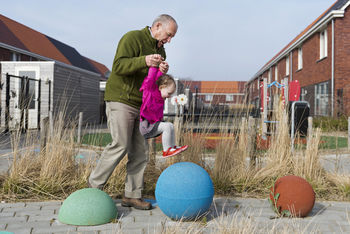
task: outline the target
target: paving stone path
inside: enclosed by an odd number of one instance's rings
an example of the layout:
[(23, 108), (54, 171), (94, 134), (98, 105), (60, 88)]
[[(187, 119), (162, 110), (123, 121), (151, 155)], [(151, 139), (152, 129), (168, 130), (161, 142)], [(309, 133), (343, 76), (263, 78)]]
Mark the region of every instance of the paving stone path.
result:
[[(153, 210), (147, 211), (142, 211), (131, 208), (121, 207), (120, 200), (115, 200), (118, 211), (118, 218), (115, 222), (96, 226), (76, 226), (63, 224), (58, 221), (58, 213), (63, 201), (6, 203), (0, 203), (0, 234), (4, 231), (17, 234), (24, 233), (28, 234), (41, 233), (120, 233), (186, 233), (230, 233), (234, 232), (257, 233), (350, 233), (350, 202), (325, 202), (317, 201), (311, 213), (305, 218), (277, 218), (267, 199), (233, 198), (216, 197), (207, 215), (196, 222), (189, 222), (173, 221), (163, 214), (155, 202)], [(326, 170), (350, 174), (350, 154), (328, 155), (322, 158), (322, 163)], [(12, 160), (10, 151), (8, 147), (0, 147), (0, 173), (6, 172)], [(81, 149), (77, 156), (77, 161), (92, 157), (97, 157), (98, 153), (88, 150)]]
[(249, 233), (350, 233), (350, 203), (344, 202), (316, 202), (312, 211), (307, 218), (272, 218), (277, 216), (272, 210), (267, 200), (246, 198), (229, 198), (217, 197), (214, 201), (207, 215), (196, 222), (188, 222), (174, 221), (165, 216), (155, 202), (153, 210), (147, 211), (142, 211), (131, 208), (121, 207), (120, 200), (115, 200), (118, 211), (118, 218), (115, 222), (102, 225), (92, 226), (76, 226), (63, 224), (58, 221), (58, 213), (63, 201), (36, 202), (0, 203), (0, 231), (14, 232), (15, 234), (28, 233), (100, 233), (168, 233), (175, 230), (179, 233), (183, 233), (189, 231), (188, 233), (221, 233), (226, 230), (228, 234), (236, 230), (244, 230)]

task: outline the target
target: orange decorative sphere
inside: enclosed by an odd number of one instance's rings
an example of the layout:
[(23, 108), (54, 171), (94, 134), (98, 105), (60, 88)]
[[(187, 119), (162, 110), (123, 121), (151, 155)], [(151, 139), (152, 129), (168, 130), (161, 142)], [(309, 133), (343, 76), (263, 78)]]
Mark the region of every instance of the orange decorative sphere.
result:
[(272, 202), (275, 206), (280, 214), (284, 211), (289, 211), (292, 216), (301, 217), (306, 217), (312, 209), (314, 205), (315, 201), (315, 193), (311, 185), (304, 179), (300, 177), (292, 175), (288, 175), (280, 178), (275, 182), (274, 188), (271, 188), (270, 198)]

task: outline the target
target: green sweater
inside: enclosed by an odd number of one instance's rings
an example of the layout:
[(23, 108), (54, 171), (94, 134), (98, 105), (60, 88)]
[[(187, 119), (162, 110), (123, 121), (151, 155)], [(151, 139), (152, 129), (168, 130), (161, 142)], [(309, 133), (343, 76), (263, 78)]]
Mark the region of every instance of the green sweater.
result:
[(107, 81), (104, 100), (109, 101), (120, 102), (136, 108), (140, 108), (142, 101), (142, 94), (139, 90), (145, 77), (148, 75), (148, 68), (145, 61), (145, 56), (151, 54), (160, 54), (165, 60), (166, 56), (163, 45), (161, 48), (157, 48), (157, 40), (152, 37), (148, 27), (146, 27), (141, 30), (130, 31), (123, 36), (119, 42), (115, 57), (113, 63), (112, 71)]

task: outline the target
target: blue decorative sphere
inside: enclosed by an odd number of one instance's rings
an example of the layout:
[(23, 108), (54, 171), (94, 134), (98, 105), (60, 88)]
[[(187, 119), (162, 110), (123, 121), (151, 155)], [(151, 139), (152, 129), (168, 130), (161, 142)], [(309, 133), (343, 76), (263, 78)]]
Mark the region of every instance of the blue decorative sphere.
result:
[(117, 216), (117, 210), (116, 206), (114, 202), (108, 194), (96, 188), (84, 188), (76, 191), (66, 198), (61, 207), (59, 211), (58, 217), (59, 221), (66, 224), (77, 225), (98, 225), (107, 223), (113, 221)]
[(181, 219), (188, 220), (194, 219), (199, 217), (209, 210), (210, 207), (213, 200), (214, 193), (214, 189), (212, 181), (209, 175), (202, 167), (190, 162), (181, 162), (172, 165), (162, 172), (156, 184), (155, 195), (158, 205), (164, 214), (173, 219), (177, 220)]

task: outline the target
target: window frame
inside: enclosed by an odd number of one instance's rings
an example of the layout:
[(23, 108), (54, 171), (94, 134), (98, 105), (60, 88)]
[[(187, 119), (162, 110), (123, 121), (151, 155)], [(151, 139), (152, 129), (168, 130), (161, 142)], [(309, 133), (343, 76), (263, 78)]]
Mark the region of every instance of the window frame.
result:
[(213, 95), (211, 94), (206, 94), (205, 97), (205, 101), (207, 102), (211, 102), (213, 99)]
[(21, 54), (18, 53), (13, 51), (11, 57), (11, 61), (21, 61)]
[(324, 116), (328, 116), (329, 94), (329, 89), (328, 91), (329, 86), (328, 82), (321, 82), (323, 83), (316, 84), (315, 87), (315, 98), (314, 102), (315, 106), (315, 115)]
[(319, 44), (320, 44), (319, 51), (319, 59), (323, 59), (323, 58), (327, 57), (328, 53), (328, 42), (327, 29), (325, 29), (321, 31), (319, 35), (320, 35), (320, 39)]
[(232, 94), (226, 94), (225, 97), (226, 102), (233, 102), (234, 100), (234, 95)]
[(275, 69), (275, 81), (278, 81), (278, 67), (276, 64)]
[(302, 47), (299, 47), (298, 50), (298, 70), (301, 70), (303, 67), (303, 52)]

